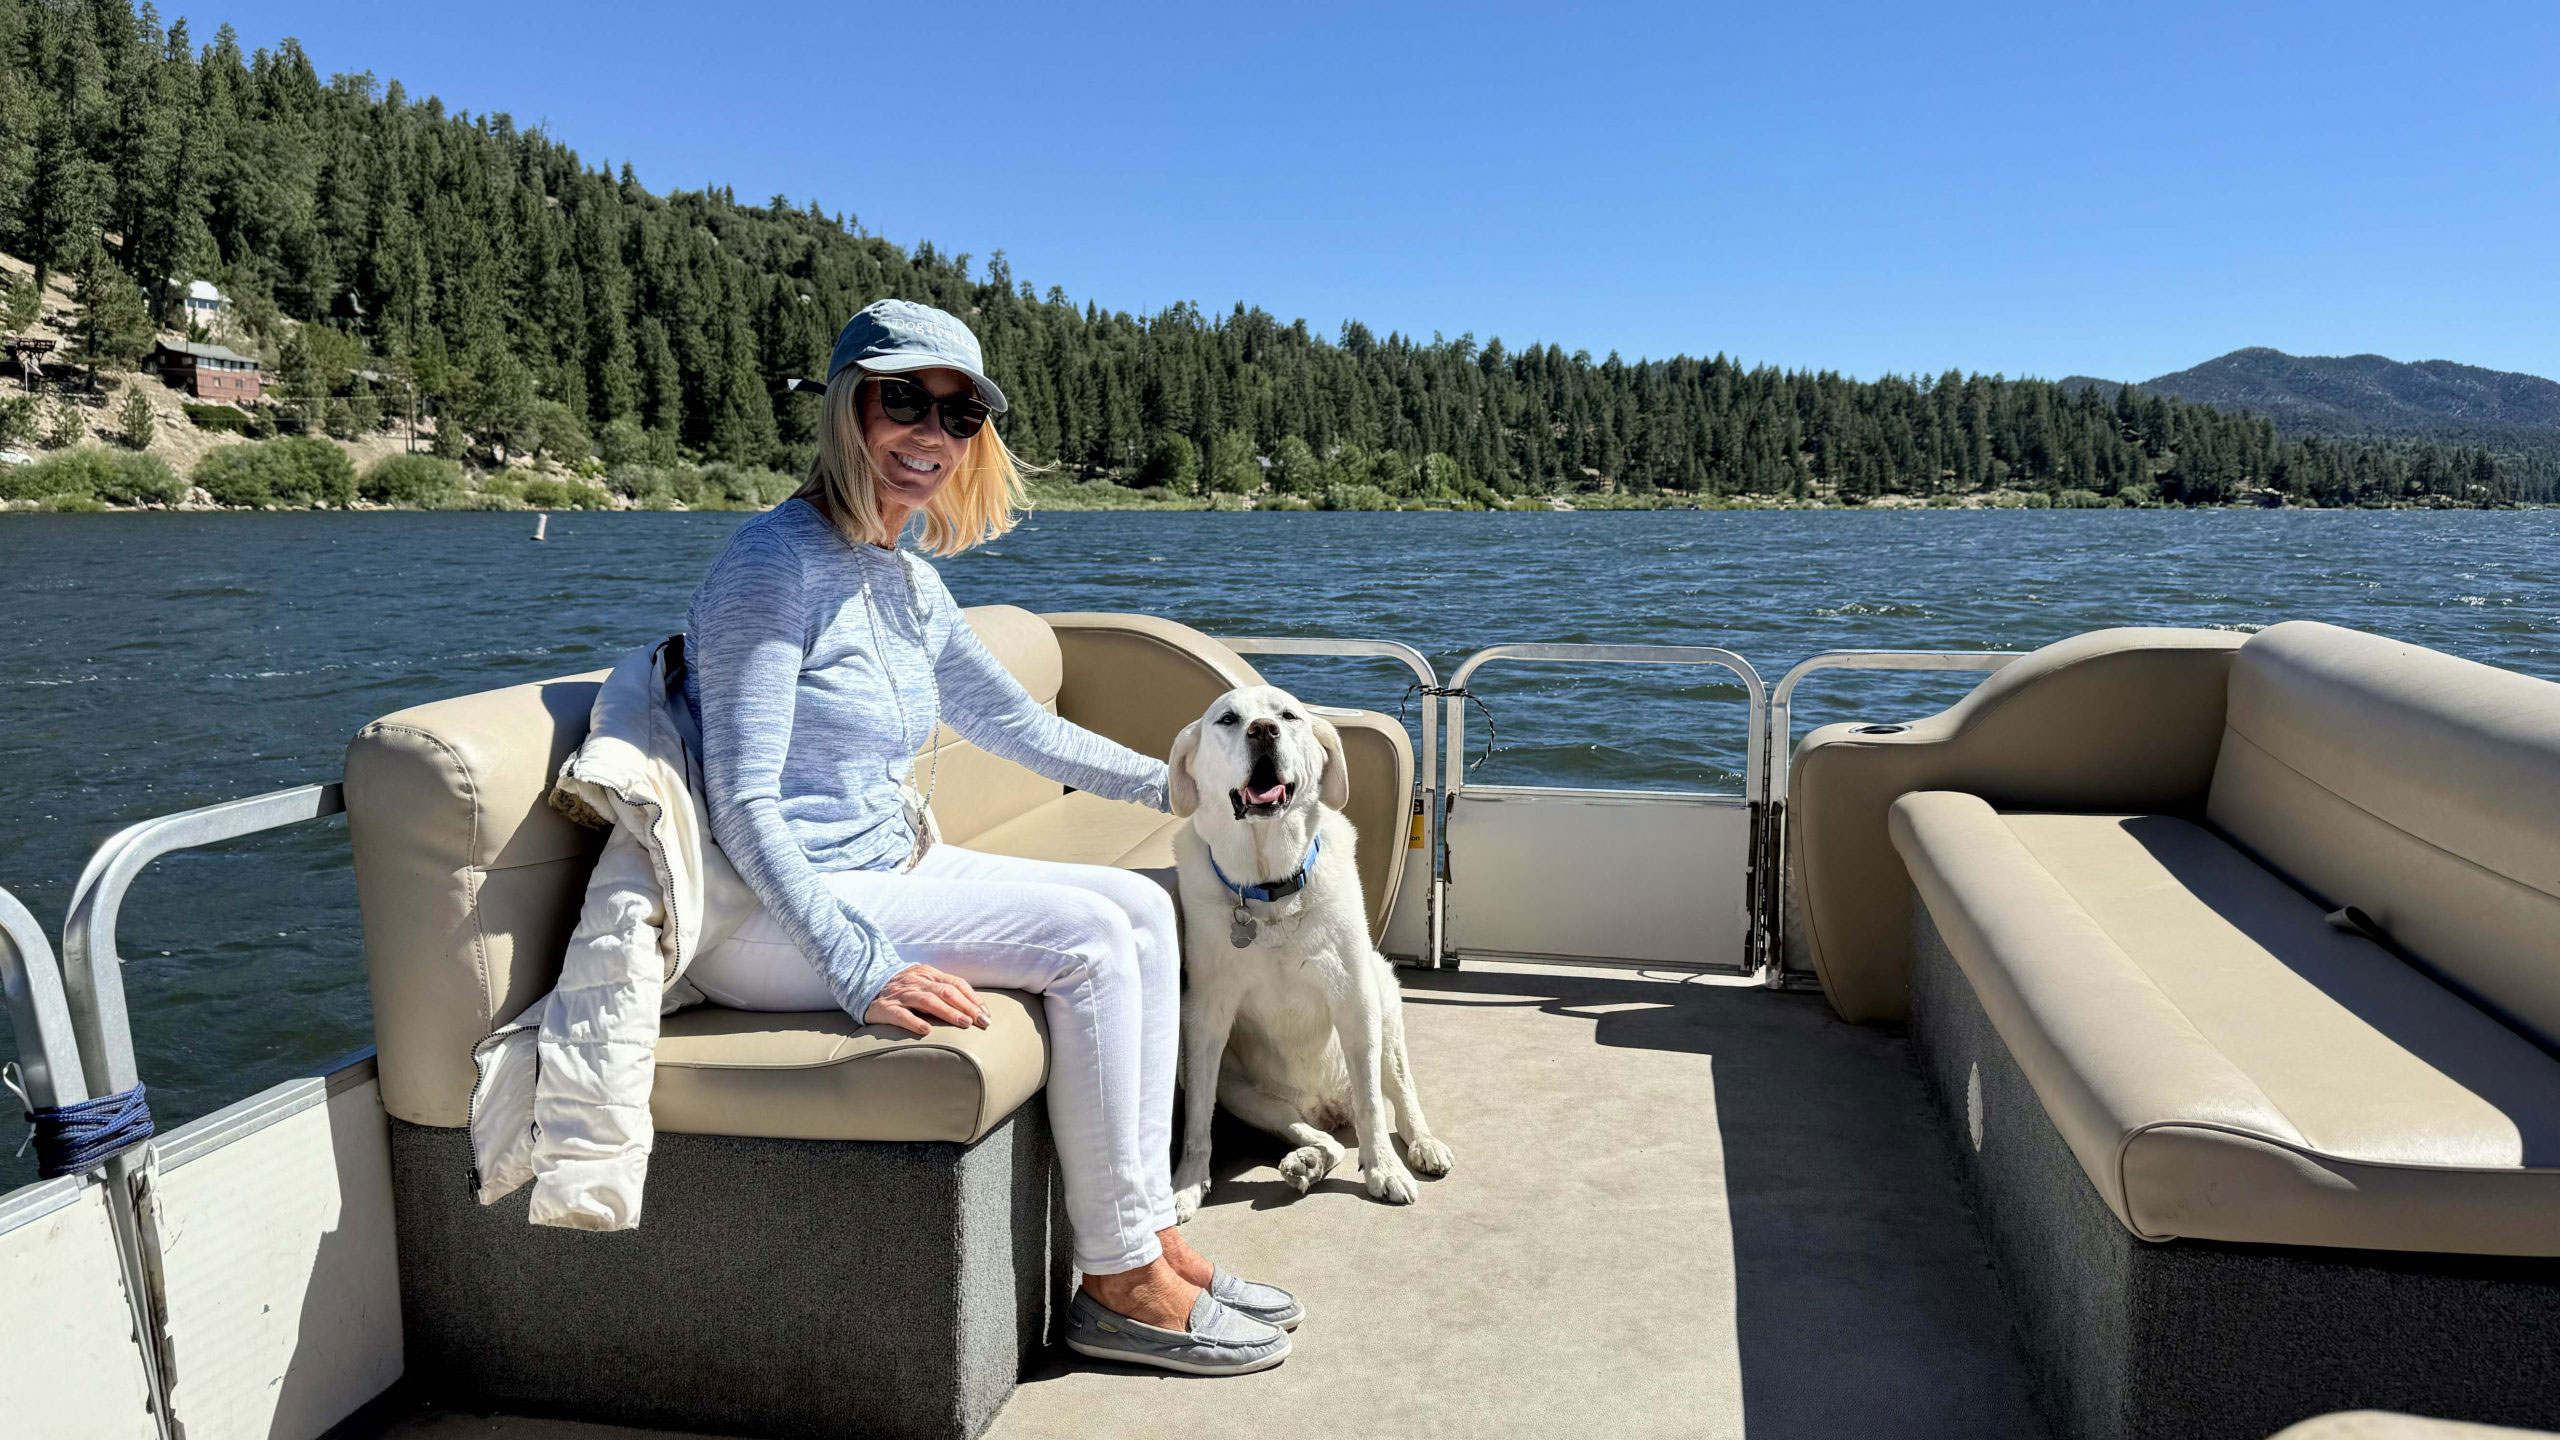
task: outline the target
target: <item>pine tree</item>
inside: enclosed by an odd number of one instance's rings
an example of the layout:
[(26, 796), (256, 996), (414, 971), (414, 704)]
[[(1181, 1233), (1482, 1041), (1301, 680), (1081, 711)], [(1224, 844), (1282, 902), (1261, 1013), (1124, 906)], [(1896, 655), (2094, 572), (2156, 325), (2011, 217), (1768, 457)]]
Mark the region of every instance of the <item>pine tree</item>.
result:
[(97, 390), (100, 368), (131, 369), (151, 344), (152, 332), (148, 311), (141, 292), (109, 256), (103, 241), (94, 237), (82, 267), (75, 295), (77, 314), (71, 358), (88, 369), (88, 389)]
[(155, 415), (137, 380), (128, 390), (119, 414), (118, 439), (135, 451), (147, 450), (154, 437), (156, 425)]

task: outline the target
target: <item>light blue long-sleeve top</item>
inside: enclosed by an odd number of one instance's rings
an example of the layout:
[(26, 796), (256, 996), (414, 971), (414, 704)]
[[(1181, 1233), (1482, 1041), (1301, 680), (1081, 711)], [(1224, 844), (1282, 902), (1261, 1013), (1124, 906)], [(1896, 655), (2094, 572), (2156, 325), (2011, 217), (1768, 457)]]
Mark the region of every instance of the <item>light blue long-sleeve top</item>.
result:
[(976, 636), (932, 565), (911, 553), (847, 541), (807, 500), (793, 498), (740, 526), (693, 597), (686, 627), (685, 699), (701, 741), (711, 831), (722, 852), (825, 979), (842, 1008), (860, 1018), (903, 962), (879, 927), (825, 886), (823, 871), (896, 868), (916, 841), (901, 793), (931, 732), (937, 680), (943, 721), (974, 745), (1079, 790), (1167, 810), (1166, 765), (1053, 715), (1031, 697)]

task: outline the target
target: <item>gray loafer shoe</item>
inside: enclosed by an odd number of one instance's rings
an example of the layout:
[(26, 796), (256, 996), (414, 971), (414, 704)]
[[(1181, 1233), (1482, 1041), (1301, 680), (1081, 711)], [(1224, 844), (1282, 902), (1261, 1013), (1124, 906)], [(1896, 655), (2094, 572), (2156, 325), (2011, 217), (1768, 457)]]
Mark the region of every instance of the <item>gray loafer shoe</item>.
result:
[(1202, 1376), (1242, 1375), (1270, 1368), (1286, 1359), (1291, 1347), (1290, 1336), (1278, 1329), (1234, 1310), (1204, 1290), (1189, 1314), (1187, 1331), (1173, 1331), (1135, 1321), (1105, 1307), (1079, 1287), (1068, 1309), (1064, 1343), (1084, 1356)]
[(1286, 1331), (1293, 1331), (1305, 1317), (1304, 1308), (1295, 1296), (1277, 1286), (1246, 1280), (1213, 1265), (1213, 1278), (1208, 1292), (1232, 1309), (1246, 1316)]

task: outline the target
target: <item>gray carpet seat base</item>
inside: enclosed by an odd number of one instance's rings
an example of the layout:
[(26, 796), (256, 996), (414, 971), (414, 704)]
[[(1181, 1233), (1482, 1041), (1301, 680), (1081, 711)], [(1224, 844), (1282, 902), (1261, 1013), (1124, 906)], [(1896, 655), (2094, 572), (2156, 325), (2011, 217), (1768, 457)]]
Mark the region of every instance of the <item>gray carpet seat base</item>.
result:
[(973, 1144), (789, 1140), (660, 1133), (652, 1155), (641, 1226), (605, 1235), (527, 1224), (528, 1188), (484, 1208), (469, 1195), (467, 1132), (390, 1122), (409, 1392), (445, 1405), (690, 1431), (782, 1437), (855, 1435), (967, 1440), (984, 1430), (1048, 1340), (1068, 1298), (1069, 1253), (1044, 1105), (1023, 1106)]
[(2551, 1336), (2560, 1335), (2560, 1261), (2135, 1239), (2108, 1208), (2048, 1116), (1916, 896), (1912, 903), (1911, 1038), (2046, 1408), (2057, 1434), (2077, 1440), (2260, 1440), (2290, 1424), (2330, 1411), (2371, 1408), (2518, 1426), (2560, 1427), (2560, 1388), (2551, 1357)]

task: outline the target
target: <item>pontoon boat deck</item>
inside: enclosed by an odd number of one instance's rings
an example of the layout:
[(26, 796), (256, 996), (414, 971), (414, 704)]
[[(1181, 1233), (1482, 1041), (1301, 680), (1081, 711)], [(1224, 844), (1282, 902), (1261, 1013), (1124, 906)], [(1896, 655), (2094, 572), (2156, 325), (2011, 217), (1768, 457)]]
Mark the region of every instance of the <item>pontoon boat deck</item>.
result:
[[(1740, 654), (1707, 646), (1500, 645), (1442, 678), (1418, 652), (1386, 641), (1206, 637), (1159, 620), (984, 608), (969, 618), (1035, 695), (1080, 723), (1153, 752), (1260, 655), (1320, 655), (1400, 667), (1430, 694), (1418, 741), (1390, 716), (1340, 710), (1380, 947), (1398, 960), (1417, 1076), (1458, 1165), (1407, 1208), (1371, 1202), (1349, 1168), (1301, 1196), (1273, 1170), (1281, 1142), (1225, 1120), (1195, 1244), (1240, 1272), (1290, 1285), (1310, 1309), (1287, 1364), (1250, 1378), (1192, 1381), (1076, 1360), (1051, 1342), (1068, 1275), (1030, 1014), (983, 1044), (907, 1043), (836, 1017), (674, 1012), (659, 1045), (649, 1206), (637, 1230), (609, 1235), (527, 1225), (525, 1194), (476, 1203), (462, 1128), (473, 1041), (550, 984), (599, 840), (542, 803), (603, 677), (577, 676), (416, 707), (365, 727), (339, 780), (138, 822), (103, 845), (79, 883), (59, 949), (0, 891), (0, 955), (32, 1099), (66, 1106), (137, 1083), (114, 943), (122, 896), (159, 854), (347, 812), (363, 910), (376, 1049), (0, 1198), (0, 1275), (17, 1321), (0, 1353), (1, 1431), (38, 1437), (820, 1435), (1206, 1437), (1301, 1433), (1649, 1436), (2204, 1436), (2443, 1434), (2416, 1421), (2315, 1419), (2363, 1406), (2503, 1424), (2560, 1424), (2560, 1202), (2560, 686), (2335, 628), (2096, 632), (2027, 655), (1852, 652), (1808, 660), (1770, 687)], [(1706, 665), (1734, 675), (1749, 698), (1742, 794), (1472, 785), (1464, 769), (1466, 705), (1487, 671), (1526, 665)], [(1163, 871), (1171, 825), (1014, 772), (946, 736), (938, 814), (960, 844)], [(1976, 670), (1992, 677), (1937, 717), (1792, 732), (1798, 686), (1840, 669)]]

